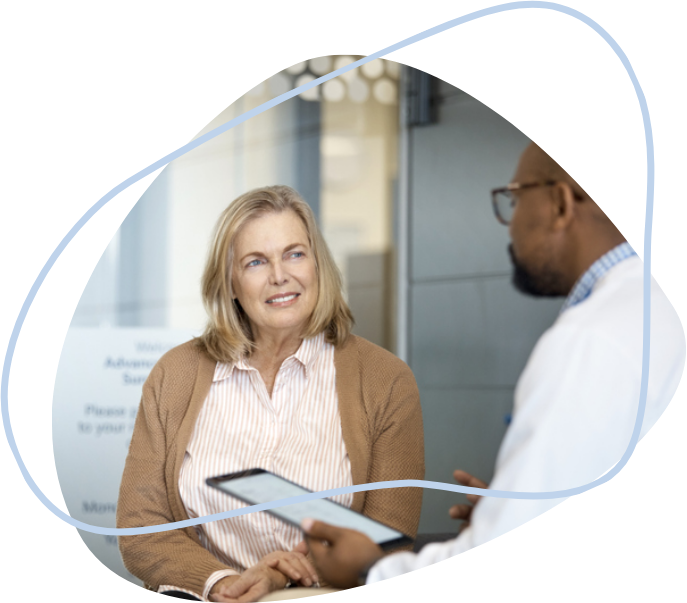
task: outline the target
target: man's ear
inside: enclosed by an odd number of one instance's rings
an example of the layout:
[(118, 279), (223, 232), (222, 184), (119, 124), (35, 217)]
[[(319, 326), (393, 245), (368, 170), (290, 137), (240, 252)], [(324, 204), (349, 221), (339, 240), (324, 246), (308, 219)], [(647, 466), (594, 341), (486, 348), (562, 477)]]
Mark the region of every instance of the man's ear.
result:
[(552, 207), (554, 215), (553, 226), (555, 230), (562, 230), (567, 228), (574, 219), (577, 210), (574, 193), (569, 184), (565, 182), (558, 182), (551, 186), (551, 195)]

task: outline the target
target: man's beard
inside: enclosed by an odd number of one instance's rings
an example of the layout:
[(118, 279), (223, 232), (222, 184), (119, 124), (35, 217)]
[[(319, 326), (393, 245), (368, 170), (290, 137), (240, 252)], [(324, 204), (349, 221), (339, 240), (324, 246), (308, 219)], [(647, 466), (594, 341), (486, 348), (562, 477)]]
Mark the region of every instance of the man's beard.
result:
[(567, 294), (563, 276), (557, 271), (550, 266), (545, 264), (537, 273), (533, 271), (520, 262), (514, 253), (512, 245), (510, 243), (508, 250), (513, 267), (512, 279), (512, 283), (517, 290), (525, 294), (538, 297), (555, 297), (564, 296)]

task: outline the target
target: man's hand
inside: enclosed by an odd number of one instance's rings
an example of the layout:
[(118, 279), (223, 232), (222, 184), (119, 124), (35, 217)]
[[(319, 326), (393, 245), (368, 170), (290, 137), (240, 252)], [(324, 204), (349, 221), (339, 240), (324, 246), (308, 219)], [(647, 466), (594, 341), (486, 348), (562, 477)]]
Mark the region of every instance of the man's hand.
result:
[[(469, 504), (459, 504), (452, 506), (449, 510), (450, 518), (464, 520), (466, 523), (463, 528), (469, 525), (474, 507), (481, 498), (481, 497), (475, 494), (466, 494)], [(456, 470), (453, 475), (458, 484), (469, 487), (486, 489), (489, 486), (484, 482), (468, 473), (462, 470)]]
[(309, 548), (319, 575), (325, 581), (336, 588), (351, 588), (359, 585), (359, 578), (362, 572), (367, 570), (379, 559), (383, 556), (382, 549), (365, 535), (357, 531), (333, 526), (322, 522), (307, 519), (302, 522), (301, 526), (305, 533)]

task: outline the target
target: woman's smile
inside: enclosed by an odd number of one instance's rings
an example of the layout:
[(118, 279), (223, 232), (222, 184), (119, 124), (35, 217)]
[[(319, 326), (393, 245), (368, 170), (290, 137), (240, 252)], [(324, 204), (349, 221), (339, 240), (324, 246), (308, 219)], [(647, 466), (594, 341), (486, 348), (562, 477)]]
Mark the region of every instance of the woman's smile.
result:
[(263, 215), (248, 222), (237, 235), (234, 247), (235, 258), (232, 281), (234, 292), (249, 321), (255, 341), (258, 345), (264, 336), (300, 338), (303, 330), (312, 316), (318, 297), (317, 271), (313, 253), (304, 222), (292, 211)]
[(300, 295), (300, 293), (286, 293), (275, 295), (266, 300), (266, 303), (271, 305), (273, 307), (285, 307), (293, 305), (296, 301)]

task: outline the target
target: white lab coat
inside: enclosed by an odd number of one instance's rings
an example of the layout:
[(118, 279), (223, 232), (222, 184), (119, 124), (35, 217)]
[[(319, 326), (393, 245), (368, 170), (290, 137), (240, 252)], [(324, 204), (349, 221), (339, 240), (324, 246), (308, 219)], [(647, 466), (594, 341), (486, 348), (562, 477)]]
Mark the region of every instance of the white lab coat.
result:
[[(598, 281), (587, 299), (563, 312), (537, 343), (516, 386), (513, 419), (500, 448), (491, 488), (496, 490), (540, 492), (560, 490), (584, 485), (603, 475), (618, 462), (627, 448), (637, 415), (642, 365), (642, 260), (634, 256), (615, 265)], [(493, 539), (525, 523), (564, 500), (525, 500), (482, 498), (474, 510), (471, 525), (455, 539), (444, 543), (427, 545), (419, 554), (405, 553), (390, 555), (373, 566), (368, 575), (368, 584), (436, 563)], [(651, 335), (649, 385), (645, 417), (641, 434), (645, 434), (660, 416), (673, 396), (682, 373), (685, 359), (685, 338), (677, 314), (659, 287), (653, 282), (651, 296)]]

